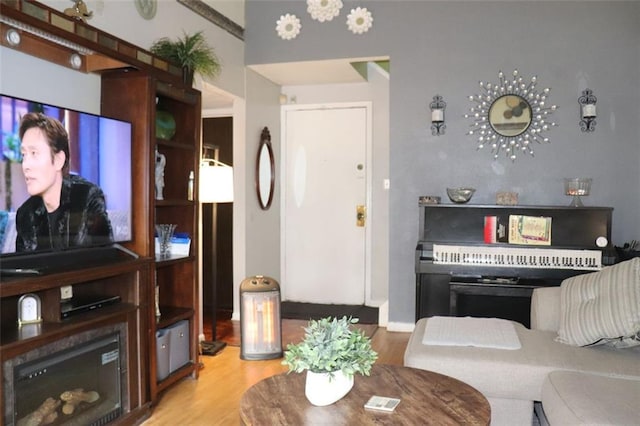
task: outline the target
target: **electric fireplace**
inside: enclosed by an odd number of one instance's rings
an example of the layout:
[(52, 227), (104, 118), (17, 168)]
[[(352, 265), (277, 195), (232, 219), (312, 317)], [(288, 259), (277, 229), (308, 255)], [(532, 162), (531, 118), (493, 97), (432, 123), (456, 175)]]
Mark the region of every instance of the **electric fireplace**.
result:
[(104, 425), (116, 419), (128, 410), (127, 377), (126, 325), (122, 323), (93, 330), (67, 337), (6, 361), (4, 365), (4, 376), (5, 403), (4, 424), (13, 426), (66, 425)]

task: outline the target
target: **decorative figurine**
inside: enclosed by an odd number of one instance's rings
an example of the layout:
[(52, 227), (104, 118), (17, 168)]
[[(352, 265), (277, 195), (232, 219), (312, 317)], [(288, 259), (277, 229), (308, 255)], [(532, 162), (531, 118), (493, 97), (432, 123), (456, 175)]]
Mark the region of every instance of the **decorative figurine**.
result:
[(164, 170), (166, 163), (166, 159), (165, 155), (161, 154), (156, 150), (155, 156), (156, 160), (155, 173), (156, 198), (156, 200), (163, 200), (164, 176)]
[(64, 14), (71, 17), (84, 22), (92, 17), (93, 13), (92, 11), (88, 11), (87, 5), (85, 4), (83, 0), (70, 0), (74, 2), (75, 6), (64, 10)]

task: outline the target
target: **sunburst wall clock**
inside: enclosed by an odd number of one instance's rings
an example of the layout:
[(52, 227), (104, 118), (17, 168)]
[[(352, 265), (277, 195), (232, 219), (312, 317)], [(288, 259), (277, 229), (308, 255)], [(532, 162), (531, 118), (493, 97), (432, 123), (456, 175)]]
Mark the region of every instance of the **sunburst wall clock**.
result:
[(498, 83), (491, 83), (479, 82), (481, 89), (480, 93), (468, 96), (473, 105), (464, 117), (471, 120), (470, 129), (466, 134), (476, 138), (478, 150), (489, 148), (495, 160), (502, 154), (514, 162), (520, 154), (534, 155), (534, 145), (551, 142), (545, 134), (557, 124), (551, 120), (551, 114), (557, 109), (556, 105), (548, 105), (549, 87), (538, 92), (536, 75), (527, 81), (519, 74), (518, 70), (514, 70), (511, 77), (506, 77), (501, 70), (498, 74)]

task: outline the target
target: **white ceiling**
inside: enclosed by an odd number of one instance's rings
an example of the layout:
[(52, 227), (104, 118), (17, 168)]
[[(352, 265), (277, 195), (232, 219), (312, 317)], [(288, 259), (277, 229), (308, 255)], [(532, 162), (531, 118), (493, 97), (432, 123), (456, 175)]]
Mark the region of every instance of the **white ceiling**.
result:
[[(280, 86), (336, 84), (365, 82), (365, 80), (353, 67), (350, 63), (383, 60), (389, 59), (382, 57), (370, 57), (366, 58), (357, 58), (300, 62), (254, 65), (248, 67), (254, 71), (276, 84)], [(233, 103), (233, 97), (205, 82), (202, 89), (202, 109), (209, 109), (230, 108)]]
[(203, 110), (230, 109), (233, 105), (234, 97), (229, 94), (206, 82), (200, 81), (198, 85), (196, 82), (196, 87), (201, 91), (202, 97), (201, 101), (202, 103), (201, 107)]
[(248, 67), (275, 83), (281, 86), (349, 83), (362, 82), (366, 80), (350, 65), (355, 60), (341, 59), (339, 60), (309, 61), (304, 62), (252, 65)]

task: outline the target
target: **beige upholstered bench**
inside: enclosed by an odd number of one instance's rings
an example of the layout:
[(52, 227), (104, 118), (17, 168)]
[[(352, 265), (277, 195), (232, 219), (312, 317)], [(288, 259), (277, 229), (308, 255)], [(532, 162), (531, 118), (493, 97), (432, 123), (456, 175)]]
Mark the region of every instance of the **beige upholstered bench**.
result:
[(617, 378), (584, 373), (565, 371), (554, 371), (547, 376), (542, 389), (542, 403), (544, 414), (550, 425), (583, 425), (587, 424), (608, 425), (634, 425), (640, 422), (638, 410), (640, 406), (640, 380)]

